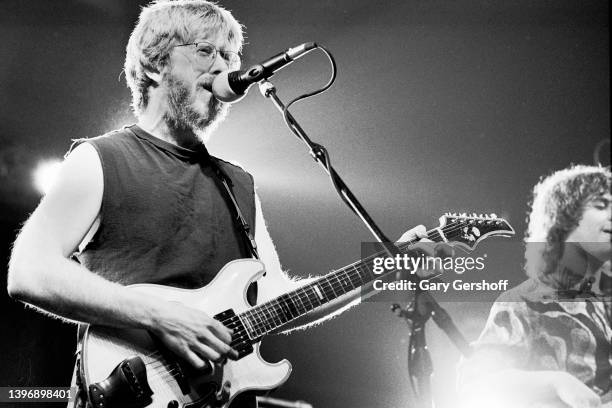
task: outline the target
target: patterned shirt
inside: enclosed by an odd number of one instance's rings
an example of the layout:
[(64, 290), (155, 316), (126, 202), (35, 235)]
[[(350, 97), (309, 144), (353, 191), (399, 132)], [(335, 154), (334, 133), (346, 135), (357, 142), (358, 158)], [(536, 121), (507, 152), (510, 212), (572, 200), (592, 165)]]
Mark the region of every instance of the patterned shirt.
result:
[(612, 395), (612, 306), (609, 285), (612, 277), (608, 268), (599, 271), (592, 290), (559, 292), (534, 279), (530, 279), (500, 296), (492, 308), (486, 325), (478, 340), (473, 345), (475, 355), (461, 364), (460, 383), (488, 373), (510, 368), (529, 370), (556, 370), (570, 373), (606, 400)]

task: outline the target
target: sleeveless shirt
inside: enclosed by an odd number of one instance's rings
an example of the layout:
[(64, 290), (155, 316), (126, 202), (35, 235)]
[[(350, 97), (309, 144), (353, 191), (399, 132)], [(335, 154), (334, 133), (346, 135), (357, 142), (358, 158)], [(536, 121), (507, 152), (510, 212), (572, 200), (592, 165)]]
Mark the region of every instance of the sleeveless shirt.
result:
[(197, 288), (208, 284), (225, 264), (231, 260), (251, 257), (244, 235), (235, 222), (233, 205), (223, 188), (216, 170), (216, 165), (229, 177), (231, 187), (243, 215), (254, 231), (255, 212), (254, 185), (252, 176), (239, 167), (210, 156), (203, 145), (197, 150), (189, 150), (164, 141), (149, 134), (136, 125), (127, 127), (95, 138), (76, 140), (72, 147), (84, 142), (89, 143), (96, 149), (102, 163), (104, 188), (100, 214), (100, 224), (92, 239), (76, 257), (84, 266), (109, 280), (123, 284), (153, 283), (185, 288)]

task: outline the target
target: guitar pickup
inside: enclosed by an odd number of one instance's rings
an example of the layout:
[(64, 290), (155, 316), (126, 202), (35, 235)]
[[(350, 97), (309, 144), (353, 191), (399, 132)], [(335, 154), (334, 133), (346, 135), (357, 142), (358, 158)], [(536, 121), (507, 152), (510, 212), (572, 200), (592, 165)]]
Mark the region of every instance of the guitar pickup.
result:
[(233, 330), (232, 340), (230, 346), (238, 352), (238, 360), (247, 355), (253, 352), (252, 341), (245, 327), (240, 319), (231, 308), (214, 316), (215, 319), (219, 321), (225, 326)]

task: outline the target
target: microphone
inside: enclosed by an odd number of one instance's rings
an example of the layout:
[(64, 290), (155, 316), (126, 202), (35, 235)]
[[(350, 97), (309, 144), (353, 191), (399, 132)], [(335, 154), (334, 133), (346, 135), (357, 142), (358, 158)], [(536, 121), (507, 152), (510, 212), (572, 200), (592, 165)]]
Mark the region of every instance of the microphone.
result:
[(255, 83), (271, 77), (276, 72), (317, 47), (316, 43), (310, 42), (288, 49), (264, 61), (245, 70), (237, 71), (225, 71), (216, 76), (212, 84), (212, 92), (215, 98), (223, 102), (233, 103), (243, 98), (246, 94), (250, 86)]

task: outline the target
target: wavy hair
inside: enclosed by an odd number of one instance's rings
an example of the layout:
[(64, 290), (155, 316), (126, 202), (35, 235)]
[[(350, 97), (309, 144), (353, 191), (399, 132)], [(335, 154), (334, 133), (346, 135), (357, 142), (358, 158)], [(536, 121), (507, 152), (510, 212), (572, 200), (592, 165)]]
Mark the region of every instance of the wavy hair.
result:
[(142, 9), (137, 23), (128, 41), (124, 68), (127, 84), (132, 94), (132, 107), (137, 118), (148, 105), (148, 89), (155, 83), (146, 75), (146, 71), (156, 72), (167, 64), (171, 50), (176, 45), (195, 41), (197, 35), (204, 33), (220, 33), (225, 36), (230, 44), (240, 50), (244, 40), (242, 27), (229, 11), (214, 3), (203, 0), (158, 0), (151, 3)]
[(565, 241), (570, 233), (575, 229), (581, 220), (584, 208), (587, 203), (595, 198), (610, 192), (611, 186), (611, 173), (609, 168), (595, 166), (575, 165), (566, 169), (560, 170), (540, 180), (533, 190), (533, 200), (528, 218), (528, 228), (526, 234), (525, 269), (528, 276), (535, 278), (557, 289), (568, 289), (577, 282), (566, 281), (557, 273), (559, 261), (564, 253)]

